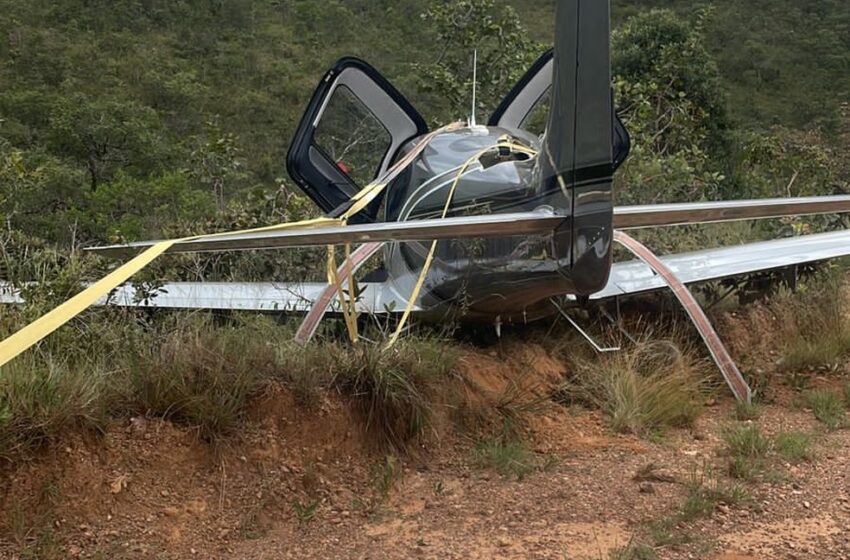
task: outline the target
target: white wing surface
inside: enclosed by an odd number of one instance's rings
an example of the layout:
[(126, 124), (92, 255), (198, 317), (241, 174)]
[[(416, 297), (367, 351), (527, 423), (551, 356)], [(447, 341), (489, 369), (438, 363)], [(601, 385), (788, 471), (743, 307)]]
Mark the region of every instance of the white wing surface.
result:
[[(660, 259), (676, 273), (679, 279), (686, 284), (732, 277), (832, 259), (850, 255), (850, 231), (838, 231), (713, 249), (670, 255)], [(594, 295), (592, 299), (603, 299), (623, 295), (640, 293), (665, 288), (664, 282), (646, 265), (639, 261), (614, 263), (608, 284), (604, 290)]]
[[(697, 283), (850, 256), (850, 231), (839, 231), (670, 255), (661, 258), (684, 283)], [(164, 284), (156, 293), (156, 297), (136, 304), (136, 292), (132, 286), (124, 286), (118, 289), (109, 300), (112, 304), (127, 306), (139, 305), (147, 307), (306, 312), (326, 285), (322, 283), (259, 283), (180, 282)], [(639, 260), (614, 263), (607, 288), (591, 297), (597, 300), (664, 289), (666, 284)], [(382, 313), (386, 308), (403, 309), (406, 302), (380, 283), (362, 283), (358, 307), (361, 312)], [(0, 288), (0, 303), (19, 303), (20, 299), (12, 290)]]

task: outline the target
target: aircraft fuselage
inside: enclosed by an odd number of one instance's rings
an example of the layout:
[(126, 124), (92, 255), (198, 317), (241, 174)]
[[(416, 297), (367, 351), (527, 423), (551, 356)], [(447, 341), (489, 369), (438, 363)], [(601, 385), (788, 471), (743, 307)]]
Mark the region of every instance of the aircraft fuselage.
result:
[[(553, 235), (530, 237), (510, 237), (439, 242), (418, 303), (419, 307), (437, 315), (452, 310), (469, 320), (489, 320), (498, 316), (504, 322), (522, 322), (550, 315), (554, 310), (548, 298), (564, 294), (589, 295), (582, 286), (596, 286), (607, 281), (607, 272), (602, 279), (583, 277), (589, 268), (591, 275), (598, 276), (597, 266), (609, 267), (610, 252), (605, 235), (586, 236), (586, 232), (610, 231), (611, 221), (608, 204), (602, 204), (594, 215), (592, 188), (584, 188), (584, 215), (596, 219), (595, 230), (585, 223), (584, 236), (574, 244), (571, 220)], [(447, 217), (537, 211), (571, 217), (573, 213), (573, 186), (566, 187), (562, 181), (545, 181), (540, 179), (541, 167), (537, 158), (521, 151), (487, 149), (507, 140), (535, 150), (541, 150), (540, 138), (520, 129), (477, 126), (443, 133), (435, 137), (404, 174), (389, 185), (383, 211), (386, 222), (441, 218), (448, 196), (452, 193)], [(400, 296), (411, 293), (430, 247), (430, 242), (389, 243), (384, 250), (390, 287)], [(610, 190), (610, 177), (602, 177), (603, 194)], [(460, 173), (469, 160), (482, 152), (486, 154)], [(581, 251), (576, 260), (575, 246)]]

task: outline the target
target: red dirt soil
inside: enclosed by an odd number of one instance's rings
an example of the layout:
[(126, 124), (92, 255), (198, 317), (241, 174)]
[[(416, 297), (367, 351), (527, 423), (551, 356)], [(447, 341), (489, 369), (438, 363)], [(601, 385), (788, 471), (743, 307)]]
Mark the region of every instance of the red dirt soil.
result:
[[(161, 420), (136, 418), (126, 424), (111, 426), (103, 436), (75, 436), (37, 455), (2, 467), (0, 474), (0, 558), (380, 558), (500, 558), (607, 559), (612, 551), (645, 539), (651, 524), (679, 509), (688, 492), (681, 482), (710, 467), (722, 473), (719, 433), (733, 419), (731, 398), (709, 405), (693, 430), (673, 430), (655, 442), (611, 432), (599, 412), (571, 410), (552, 403), (528, 417), (525, 426), (532, 451), (549, 461), (519, 482), (474, 464), (474, 431), (456, 429), (457, 410), (439, 410), (432, 434), (402, 460), (392, 459), (372, 445), (361, 420), (346, 401), (331, 394), (311, 408), (301, 408), (286, 388), (274, 387), (251, 404), (246, 430), (239, 440), (213, 449), (192, 431)], [(783, 476), (749, 487), (753, 500), (741, 506), (719, 505), (711, 514), (675, 529), (691, 534), (692, 543), (657, 548), (659, 559), (712, 558), (716, 560), (850, 558), (850, 431), (824, 433), (808, 411), (791, 406), (795, 395), (781, 388), (756, 422), (767, 434), (794, 429), (821, 433), (816, 462), (779, 465)], [(511, 394), (526, 399), (547, 396), (562, 380), (566, 367), (534, 343), (505, 342), (491, 350), (466, 349), (462, 358), (464, 417), (486, 424), (489, 410)], [(675, 482), (637, 482), (633, 475), (651, 463)]]

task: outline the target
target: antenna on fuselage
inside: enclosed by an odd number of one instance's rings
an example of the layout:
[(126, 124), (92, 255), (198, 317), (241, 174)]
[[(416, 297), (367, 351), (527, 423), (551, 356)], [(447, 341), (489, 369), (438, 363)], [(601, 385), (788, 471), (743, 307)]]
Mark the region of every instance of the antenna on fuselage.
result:
[(477, 126), (476, 119), (476, 100), (477, 78), (477, 49), (474, 49), (473, 58), (473, 68), (472, 91), (472, 102), (470, 118), (468, 123), (470, 128), (473, 128)]

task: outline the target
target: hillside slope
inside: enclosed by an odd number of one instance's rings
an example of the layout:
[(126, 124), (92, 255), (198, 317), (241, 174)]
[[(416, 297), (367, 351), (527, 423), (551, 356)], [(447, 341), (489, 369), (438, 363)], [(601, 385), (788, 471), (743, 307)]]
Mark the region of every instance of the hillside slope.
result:
[[(480, 84), (483, 103), (491, 108), (530, 59), (551, 41), (552, 0), (512, 2), (525, 29), (515, 26), (513, 16), (492, 20), (484, 33), (475, 21), (464, 38), (422, 14), (431, 6), (456, 6), (462, 14), (470, 0), (457, 3), (375, 0), (280, 0), (215, 2), (148, 0), (77, 0), (20, 2), (0, 0), (0, 180), (0, 220), (8, 225), (11, 247), (4, 251), (11, 262), (22, 246), (61, 247), (250, 227), (315, 215), (316, 211), (291, 184), (284, 169), (284, 153), (306, 103), (323, 71), (344, 54), (367, 58), (399, 87), (430, 122), (466, 115), (467, 54), (481, 32), (488, 42), (504, 35), (525, 51), (506, 53), (501, 79)], [(695, 35), (716, 60), (705, 66), (710, 78), (716, 61), (722, 93), (712, 102), (729, 107), (730, 123), (715, 126), (743, 136), (756, 129), (772, 137), (741, 142), (739, 151), (701, 146), (697, 158), (689, 143), (697, 144), (713, 123), (691, 118), (705, 107), (680, 105), (672, 97), (667, 116), (683, 111), (674, 141), (659, 144), (680, 147), (674, 158), (643, 142), (655, 134), (644, 125), (663, 120), (651, 114), (656, 106), (645, 88), (670, 76), (637, 76), (631, 92), (646, 105), (641, 123), (632, 122), (636, 143), (632, 169), (620, 174), (633, 192), (663, 174), (673, 195), (652, 187), (627, 201), (772, 194), (797, 174), (801, 194), (836, 192), (847, 183), (827, 169), (850, 141), (840, 110), (850, 97), (850, 4), (836, 0), (717, 1), (704, 21), (705, 31)], [(698, 0), (614, 0), (613, 11), (617, 28), (634, 15), (666, 7), (681, 15), (678, 25), (694, 25)], [(446, 58), (447, 51), (456, 61), (446, 77), (456, 92), (453, 103), (423, 80), (423, 72)], [(492, 0), (474, 0), (480, 11), (504, 14), (508, 4)], [(775, 163), (786, 156), (804, 159), (825, 172), (801, 171), (797, 161)], [(275, 274), (292, 263), (257, 262), (251, 265)], [(686, 56), (673, 71), (683, 75), (702, 63)], [(786, 137), (787, 129), (804, 129), (811, 137)], [(205, 278), (223, 278), (230, 267), (223, 265)], [(739, 177), (754, 168), (764, 177)], [(835, 153), (822, 153), (823, 146), (836, 147)], [(775, 124), (785, 128), (773, 138)]]
[[(700, 9), (710, 9), (707, 30), (708, 45), (716, 57), (729, 96), (732, 114), (747, 125), (764, 128), (775, 125), (803, 128), (821, 125), (834, 129), (838, 123), (840, 104), (850, 102), (850, 4), (841, 0), (757, 0), (753, 1), (731, 0), (613, 0), (612, 11), (615, 22), (620, 24), (628, 17), (651, 8), (668, 8), (687, 16)], [(513, 1), (524, 22), (539, 40), (545, 41), (552, 35), (549, 22), (554, 5), (551, 0)]]

